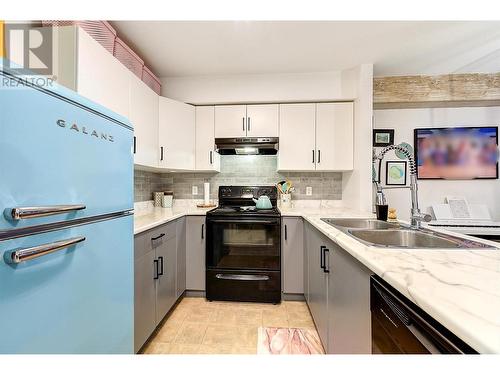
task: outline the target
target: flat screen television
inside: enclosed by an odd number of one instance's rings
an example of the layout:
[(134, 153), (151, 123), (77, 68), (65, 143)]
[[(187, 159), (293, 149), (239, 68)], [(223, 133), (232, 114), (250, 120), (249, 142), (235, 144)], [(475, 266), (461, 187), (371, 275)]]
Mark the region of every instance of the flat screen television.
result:
[(415, 157), (417, 164), (417, 178), (422, 179), (449, 179), (453, 180), (466, 179), (498, 179), (498, 127), (450, 127), (448, 128), (418, 128), (414, 130)]

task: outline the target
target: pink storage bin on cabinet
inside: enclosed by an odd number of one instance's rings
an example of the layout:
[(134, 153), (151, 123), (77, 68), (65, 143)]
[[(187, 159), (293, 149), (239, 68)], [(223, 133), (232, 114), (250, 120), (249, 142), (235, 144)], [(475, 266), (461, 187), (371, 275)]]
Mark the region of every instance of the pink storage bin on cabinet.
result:
[(90, 36), (103, 46), (106, 50), (116, 58), (139, 78), (148, 86), (160, 96), (161, 90), (161, 83), (159, 79), (149, 68), (144, 65), (144, 61), (122, 40), (117, 37), (117, 32), (108, 21), (94, 21), (84, 20), (80, 21), (50, 20), (43, 20), (41, 26), (54, 26), (52, 27), (77, 25), (87, 32)]
[(161, 94), (161, 83), (159, 79), (145, 66), (143, 67), (142, 80), (146, 85), (147, 85), (154, 91), (159, 95)]
[(65, 26), (76, 25), (80, 27), (84, 30), (94, 39), (103, 46), (106, 50), (112, 54), (114, 53), (115, 41), (117, 33), (113, 27), (106, 21), (88, 21), (90, 20), (79, 21), (48, 20), (46, 20), (48, 21), (42, 21), (42, 26)]
[(133, 51), (128, 47), (124, 41), (123, 42), (118, 36), (115, 40), (114, 56), (140, 79), (142, 80), (142, 75), (144, 64), (143, 60)]

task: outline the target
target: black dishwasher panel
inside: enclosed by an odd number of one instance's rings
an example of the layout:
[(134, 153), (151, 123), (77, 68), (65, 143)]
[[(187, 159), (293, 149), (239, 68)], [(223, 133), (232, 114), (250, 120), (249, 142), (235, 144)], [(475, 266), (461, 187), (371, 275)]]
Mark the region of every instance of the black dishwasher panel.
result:
[(371, 276), (371, 312), (372, 334), (372, 354), (463, 354), (476, 353), (473, 349), (400, 293), (377, 276)]

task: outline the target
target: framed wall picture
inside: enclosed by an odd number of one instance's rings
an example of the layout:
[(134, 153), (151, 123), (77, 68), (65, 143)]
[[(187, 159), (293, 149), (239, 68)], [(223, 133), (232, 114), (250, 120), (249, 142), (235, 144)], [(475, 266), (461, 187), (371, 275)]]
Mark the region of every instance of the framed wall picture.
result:
[(395, 144), (394, 143), (394, 129), (373, 129), (373, 147), (384, 147)]
[(406, 186), (406, 182), (407, 161), (386, 161), (386, 185)]

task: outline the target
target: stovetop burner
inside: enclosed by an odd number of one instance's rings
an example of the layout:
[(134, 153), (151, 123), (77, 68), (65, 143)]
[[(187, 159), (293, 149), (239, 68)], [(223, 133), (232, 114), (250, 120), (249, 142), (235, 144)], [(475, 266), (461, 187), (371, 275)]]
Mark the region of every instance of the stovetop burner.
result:
[(236, 207), (234, 208), (238, 211), (244, 211), (242, 212), (249, 211), (255, 211), (256, 209), (256, 207), (254, 206), (239, 206), (241, 207)]
[(254, 206), (220, 206), (208, 212), (212, 215), (217, 214), (223, 215), (228, 214), (243, 215), (247, 214), (260, 215), (280, 215), (279, 210), (275, 207), (268, 209), (258, 209)]

